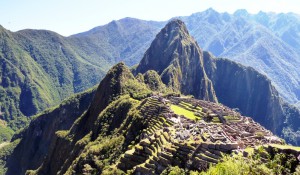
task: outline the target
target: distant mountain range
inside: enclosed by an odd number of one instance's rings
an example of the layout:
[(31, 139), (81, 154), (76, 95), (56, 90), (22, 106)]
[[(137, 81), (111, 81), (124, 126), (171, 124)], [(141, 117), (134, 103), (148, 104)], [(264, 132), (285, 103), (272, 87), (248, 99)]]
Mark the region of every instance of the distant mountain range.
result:
[[(300, 98), (300, 71), (298, 71), (300, 67), (300, 16), (292, 13), (282, 14), (260, 12), (257, 14), (251, 14), (244, 10), (237, 10), (234, 14), (224, 13), (219, 13), (211, 8), (207, 10), (184, 17), (175, 17), (185, 22), (189, 31), (203, 49), (208, 51), (219, 57), (227, 58), (232, 60), (254, 68), (271, 79), (273, 84), (284, 99), (293, 104), (297, 104)], [(103, 40), (110, 40), (109, 42), (115, 48), (123, 47), (120, 55), (113, 56), (125, 61), (129, 65), (134, 65), (140, 60), (146, 49), (149, 45), (149, 41), (154, 38), (156, 33), (167, 23), (165, 22), (142, 21), (130, 18), (125, 18), (118, 21), (114, 21), (106, 25), (95, 28), (85, 33), (74, 35), (75, 36), (85, 36), (92, 39), (87, 43), (97, 43), (93, 45), (100, 47), (95, 38)], [(117, 36), (113, 42), (113, 38), (107, 39), (102, 35), (113, 36)], [(128, 35), (134, 33), (132, 40)], [(118, 33), (113, 35), (107, 33)], [(125, 46), (121, 43), (128, 43)], [(138, 46), (135, 51), (134, 46)]]
[(240, 63), (244, 65), (253, 67), (261, 73), (266, 75), (270, 78), (282, 97), (289, 102), (294, 103), (298, 102), (300, 98), (300, 44), (300, 16), (292, 13), (282, 14), (268, 13), (260, 12), (254, 15), (250, 14), (245, 10), (238, 10), (233, 14), (223, 13), (219, 13), (210, 8), (203, 12), (197, 13), (187, 17), (178, 17), (186, 23), (188, 28), (199, 44), (203, 49), (212, 52), (215, 56), (227, 58)]
[[(129, 66), (137, 64), (140, 60), (156, 34), (167, 22), (146, 21), (130, 18), (125, 18), (96, 28), (86, 32), (66, 37), (50, 31), (40, 30), (24, 30), (16, 32), (11, 32), (1, 27), (0, 32), (0, 60), (1, 83), (0, 96), (1, 110), (3, 114), (0, 119), (6, 121), (8, 126), (16, 130), (24, 126), (28, 118), (49, 107), (58, 104), (61, 100), (70, 95), (84, 90), (97, 84), (112, 65), (122, 60)], [(185, 22), (190, 33), (204, 50), (211, 52), (218, 57), (224, 57), (254, 68), (271, 79), (272, 83), (284, 99), (291, 103), (297, 103), (300, 96), (299, 84), (300, 80), (299, 69), (300, 65), (299, 32), (299, 16), (291, 13), (285, 14), (277, 14), (261, 12), (255, 15), (250, 14), (243, 10), (239, 10), (233, 14), (219, 13), (212, 9), (185, 17), (177, 17)], [(238, 105), (231, 105), (231, 107), (238, 107)], [(204, 82), (209, 86), (209, 81)], [(213, 76), (208, 79), (213, 80)], [(186, 92), (191, 91), (186, 88)], [(243, 108), (239, 109), (244, 112)]]

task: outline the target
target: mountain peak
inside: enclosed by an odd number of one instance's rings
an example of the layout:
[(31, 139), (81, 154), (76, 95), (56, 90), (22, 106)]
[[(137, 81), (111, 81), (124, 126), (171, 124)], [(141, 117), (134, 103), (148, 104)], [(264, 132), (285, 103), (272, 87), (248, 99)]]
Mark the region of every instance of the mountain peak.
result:
[[(203, 54), (197, 43), (190, 35), (184, 23), (178, 19), (174, 19), (167, 24), (157, 35), (138, 66), (135, 73), (144, 73), (150, 70), (155, 70), (160, 76), (164, 84), (165, 84), (176, 92), (181, 92), (184, 94), (192, 94), (197, 98), (214, 101), (217, 101), (212, 85), (205, 72), (203, 62)], [(203, 80), (201, 84), (196, 84), (191, 79)]]
[(128, 67), (122, 62), (120, 62), (111, 68), (108, 72), (104, 78), (100, 83), (96, 91), (94, 98), (91, 103), (90, 107), (87, 113), (86, 117), (81, 124), (81, 128), (83, 135), (91, 128), (102, 110), (104, 110), (108, 105), (111, 102), (122, 95), (127, 94), (136, 99), (147, 96), (151, 93), (144, 83), (139, 83), (135, 78)]
[(239, 9), (234, 12), (234, 16), (241, 17), (248, 17), (250, 15), (246, 9)]
[(181, 41), (181, 43), (191, 43), (195, 42), (190, 35), (184, 22), (178, 19), (173, 19), (165, 26), (157, 36), (157, 39), (167, 41), (167, 43), (168, 45), (175, 41)]
[(216, 10), (211, 7), (209, 8), (203, 12), (207, 13), (212, 14), (214, 13), (218, 13)]
[(188, 31), (185, 25), (182, 21), (178, 19), (174, 19), (169, 22), (156, 36), (150, 47), (146, 52), (141, 62), (137, 68), (137, 72), (144, 73), (149, 70), (156, 70), (159, 74), (171, 63), (174, 58), (174, 54), (178, 54), (178, 50), (182, 51), (182, 49), (178, 49), (188, 45), (194, 45), (196, 48), (196, 41), (190, 36)]
[(165, 27), (167, 29), (172, 29), (169, 31), (175, 31), (179, 32), (188, 33), (188, 31), (185, 24), (184, 23), (184, 22), (179, 19), (171, 19), (173, 20), (169, 21)]

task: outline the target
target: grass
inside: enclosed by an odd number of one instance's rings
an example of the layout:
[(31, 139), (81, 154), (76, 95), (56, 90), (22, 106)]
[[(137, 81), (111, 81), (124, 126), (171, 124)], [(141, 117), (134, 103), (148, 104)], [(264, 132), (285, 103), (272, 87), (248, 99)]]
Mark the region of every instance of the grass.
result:
[(200, 117), (195, 116), (194, 113), (179, 106), (175, 105), (171, 105), (170, 108), (171, 106), (171, 110), (173, 110), (175, 114), (180, 115), (182, 115), (189, 119), (194, 120), (195, 120)]
[(276, 148), (283, 149), (290, 149), (298, 151), (300, 151), (300, 147), (293, 146), (289, 145), (284, 145), (274, 144), (270, 144), (271, 146)]
[(236, 116), (224, 116), (224, 118), (228, 121), (232, 122), (236, 122), (240, 121), (240, 118)]

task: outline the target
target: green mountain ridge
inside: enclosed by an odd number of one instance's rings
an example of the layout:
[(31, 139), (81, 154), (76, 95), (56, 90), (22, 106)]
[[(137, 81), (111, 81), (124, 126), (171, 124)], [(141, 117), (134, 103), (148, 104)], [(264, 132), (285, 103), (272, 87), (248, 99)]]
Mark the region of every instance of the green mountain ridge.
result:
[[(4, 114), (2, 119), (8, 122), (9, 126), (15, 129), (22, 127), (24, 124), (17, 123), (51, 106), (58, 104), (61, 100), (75, 92), (79, 92), (94, 85), (96, 80), (97, 82), (105, 72), (98, 68), (82, 62), (75, 56), (70, 51), (67, 43), (63, 41), (62, 37), (52, 32), (46, 31), (33, 31), (28, 30), (15, 33), (4, 31), (1, 35), (1, 52), (0, 56), (1, 62), (1, 104)], [(87, 79), (85, 78), (93, 72), (100, 72), (95, 78)]]
[[(157, 22), (146, 22), (139, 20), (129, 18), (119, 21), (115, 21), (105, 26), (93, 29), (89, 32), (67, 37), (64, 37), (54, 32), (43, 30), (34, 30), (28, 29), (15, 32), (11, 32), (1, 27), (0, 32), (1, 41), (0, 46), (1, 51), (0, 56), (1, 62), (0, 73), (0, 104), (3, 114), (0, 119), (7, 124), (4, 129), (12, 128), (15, 131), (25, 126), (33, 115), (44, 110), (49, 107), (59, 104), (62, 100), (71, 95), (85, 90), (97, 84), (103, 77), (110, 67), (121, 60), (121, 58), (127, 58), (124, 60), (128, 65), (132, 64), (132, 60), (136, 60), (139, 52), (145, 52), (142, 48), (147, 47), (145, 43), (150, 42), (156, 31), (152, 25), (161, 25)], [(133, 23), (135, 24), (130, 32), (124, 29), (129, 27)], [(148, 33), (148, 35), (139, 35), (139, 33)]]

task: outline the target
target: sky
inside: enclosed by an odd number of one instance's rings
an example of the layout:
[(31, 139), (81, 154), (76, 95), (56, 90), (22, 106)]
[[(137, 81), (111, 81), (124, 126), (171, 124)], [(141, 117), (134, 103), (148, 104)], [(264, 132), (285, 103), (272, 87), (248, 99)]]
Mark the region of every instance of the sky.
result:
[(25, 29), (45, 29), (54, 31), (64, 36), (68, 36), (74, 34), (86, 31), (98, 26), (106, 24), (113, 20), (117, 20), (126, 17), (131, 17), (148, 20), (164, 21), (177, 16), (187, 16), (193, 13), (200, 12), (212, 8), (219, 12), (227, 12), (232, 13), (238, 9), (245, 9), (251, 13), (257, 13), (258, 11), (283, 13), (292, 12), (300, 14), (300, 4), (299, 0), (46, 0), (0, 0), (0, 25), (9, 30), (14, 31)]

